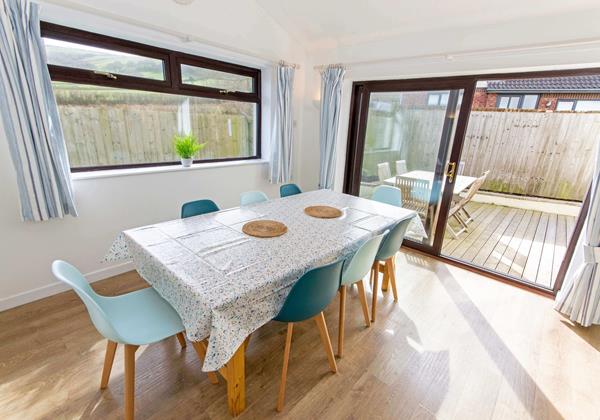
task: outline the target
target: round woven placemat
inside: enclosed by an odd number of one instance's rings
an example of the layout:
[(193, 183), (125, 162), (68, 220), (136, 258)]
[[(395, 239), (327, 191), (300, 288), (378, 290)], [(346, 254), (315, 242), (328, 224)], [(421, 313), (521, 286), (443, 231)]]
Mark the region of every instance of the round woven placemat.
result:
[(242, 230), (245, 234), (256, 237), (264, 238), (268, 238), (280, 236), (287, 232), (287, 226), (281, 222), (270, 220), (255, 220), (247, 223), (243, 225)]
[(342, 216), (342, 211), (334, 207), (328, 206), (324, 206), (321, 205), (317, 206), (310, 206), (305, 208), (304, 211), (307, 215), (317, 218), (326, 218), (324, 219), (337, 218)]

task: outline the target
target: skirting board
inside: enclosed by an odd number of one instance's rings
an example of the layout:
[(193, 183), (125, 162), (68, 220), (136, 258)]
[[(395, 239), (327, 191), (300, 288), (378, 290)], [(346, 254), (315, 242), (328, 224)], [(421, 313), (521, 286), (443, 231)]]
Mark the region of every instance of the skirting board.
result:
[[(66, 284), (57, 281), (48, 285), (0, 299), (0, 312), (28, 303), (47, 297), (63, 292), (70, 289)], [(134, 266), (132, 262), (127, 262), (96, 270), (85, 274), (86, 279), (91, 283), (133, 270)]]

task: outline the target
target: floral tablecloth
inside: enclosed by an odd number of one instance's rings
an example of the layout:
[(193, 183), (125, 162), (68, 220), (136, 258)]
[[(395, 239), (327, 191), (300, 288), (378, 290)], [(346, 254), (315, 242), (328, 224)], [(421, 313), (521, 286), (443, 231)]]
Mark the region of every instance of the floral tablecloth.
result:
[[(400, 220), (412, 218), (409, 230), (410, 236), (425, 237), (425, 231), (417, 214), (413, 211), (327, 190), (319, 190), (239, 208), (127, 230), (118, 235), (104, 261), (133, 260), (139, 274), (167, 300), (181, 316), (189, 340), (197, 341), (209, 337), (208, 348), (203, 371), (215, 371), (226, 363), (246, 337), (277, 315), (292, 285), (307, 270), (352, 254), (367, 239), (386, 230)], [(248, 221), (262, 218), (280, 221), (287, 225), (289, 231), (281, 237), (264, 239), (247, 236), (242, 231), (242, 226)], [(343, 217), (336, 219), (317, 219), (304, 214), (304, 208), (311, 205), (330, 205), (343, 210)]]

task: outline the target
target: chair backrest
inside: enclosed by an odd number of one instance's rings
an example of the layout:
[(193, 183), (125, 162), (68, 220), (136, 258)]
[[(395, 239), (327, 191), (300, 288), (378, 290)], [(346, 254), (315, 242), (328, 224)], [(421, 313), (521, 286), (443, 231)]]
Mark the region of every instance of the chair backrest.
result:
[(399, 250), (401, 246), (408, 227), (411, 222), (411, 218), (407, 218), (397, 223), (388, 233), (383, 239), (380, 246), (375, 259), (379, 261), (383, 261), (395, 255)]
[(406, 161), (407, 160), (397, 160), (396, 163), (396, 175), (401, 175), (408, 172)]
[(385, 162), (377, 164), (378, 176), (380, 181), (383, 182), (387, 179), (391, 177), (391, 174), (389, 162)]
[(465, 197), (461, 202), (464, 202), (465, 204), (470, 201), (479, 190), (485, 182), (490, 172), (488, 169), (487, 171), (485, 171), (483, 175), (476, 179), (470, 187)]
[(400, 189), (403, 200), (403, 207), (412, 209), (417, 211), (420, 213), (426, 213), (429, 207), (429, 205), (431, 190), (430, 184), (428, 180), (409, 178), (400, 176), (396, 176), (396, 187)]
[(305, 320), (315, 316), (326, 308), (336, 295), (340, 285), (341, 276), (344, 260), (339, 260), (333, 263), (313, 269), (307, 272), (295, 283), (286, 299), (286, 300), (275, 320), (286, 322), (297, 322)]
[(341, 284), (344, 285), (352, 284), (366, 276), (371, 269), (381, 243), (385, 235), (389, 232), (387, 230), (385, 233), (371, 238), (361, 246), (351, 258), (344, 263), (344, 268), (342, 276)]
[(285, 197), (302, 193), (301, 189), (295, 184), (291, 183), (289, 184), (285, 184), (280, 186), (280, 197)]
[(240, 199), (240, 206), (244, 206), (262, 202), (268, 201), (266, 194), (260, 191), (249, 191), (241, 194)]
[(403, 203), (402, 198), (402, 194), (401, 190), (395, 187), (390, 186), (386, 185), (380, 185), (375, 188), (371, 198), (372, 200), (396, 206), (401, 208)]
[(119, 342), (124, 342), (124, 341), (114, 327), (109, 314), (105, 309), (103, 302), (104, 297), (100, 296), (92, 289), (87, 281), (81, 273), (72, 265), (64, 261), (57, 260), (52, 263), (52, 272), (57, 279), (67, 284), (74, 289), (85, 305), (87, 309), (92, 322), (101, 335), (112, 341)]
[(181, 218), (185, 218), (213, 212), (219, 211), (219, 208), (215, 202), (211, 200), (207, 199), (203, 199), (185, 203), (181, 209)]
[(457, 175), (462, 175), (464, 171), (465, 163), (464, 161), (460, 161), (458, 166)]

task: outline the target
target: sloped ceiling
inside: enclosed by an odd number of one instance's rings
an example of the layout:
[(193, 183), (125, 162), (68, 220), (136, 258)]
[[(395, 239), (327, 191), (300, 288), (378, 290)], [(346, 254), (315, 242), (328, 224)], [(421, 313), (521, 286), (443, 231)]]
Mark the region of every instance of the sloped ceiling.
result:
[(394, 38), (406, 33), (443, 31), (452, 28), (464, 28), (505, 22), (511, 20), (532, 17), (556, 16), (564, 12), (572, 12), (600, 9), (599, 0), (402, 0), (254, 0), (277, 22), (308, 48), (331, 47)]

